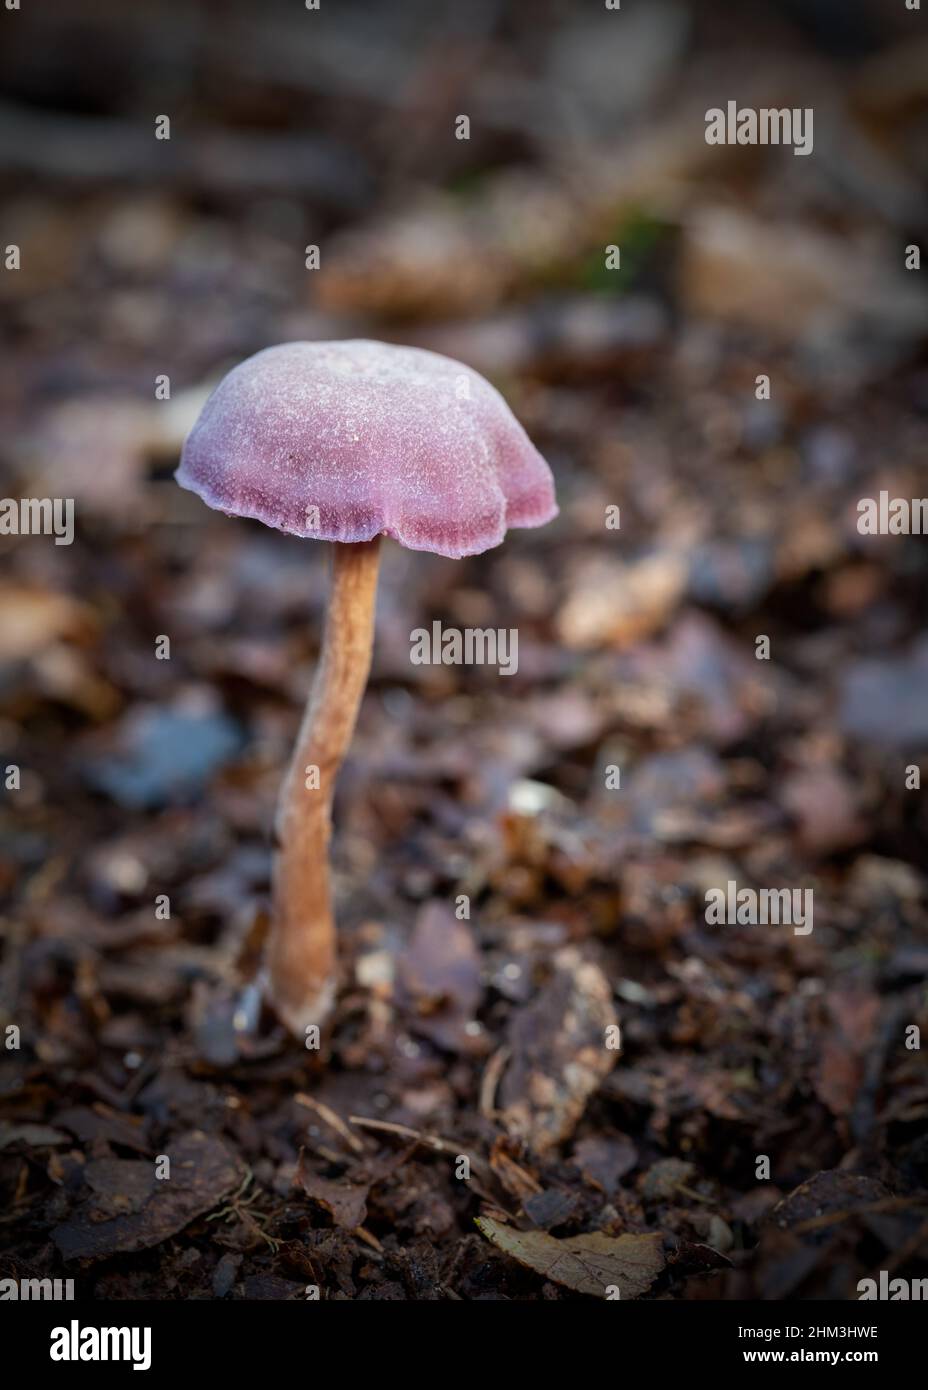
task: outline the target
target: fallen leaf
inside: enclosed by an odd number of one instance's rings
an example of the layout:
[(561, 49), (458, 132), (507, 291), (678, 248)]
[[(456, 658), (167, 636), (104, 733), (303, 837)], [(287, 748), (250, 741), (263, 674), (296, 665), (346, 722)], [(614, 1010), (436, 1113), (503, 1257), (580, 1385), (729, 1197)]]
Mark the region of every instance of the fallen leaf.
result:
[(80, 638), (90, 631), (91, 621), (89, 609), (66, 595), (48, 590), (7, 584), (0, 588), (0, 663), (24, 661), (49, 648), (60, 639)]
[(858, 1210), (880, 1203), (890, 1195), (884, 1184), (873, 1178), (840, 1170), (823, 1170), (795, 1188), (773, 1207), (767, 1219), (769, 1223), (781, 1229), (796, 1230), (814, 1240), (822, 1237), (831, 1225), (848, 1220)]
[(189, 800), (200, 792), (214, 772), (239, 752), (240, 736), (237, 725), (207, 699), (201, 706), (192, 700), (167, 708), (140, 705), (129, 712), (115, 729), (115, 749), (110, 743), (85, 764), (85, 776), (90, 785), (106, 793), (119, 805), (134, 809), (158, 806), (173, 800)]
[(923, 325), (924, 299), (910, 293), (905, 281), (883, 257), (868, 256), (848, 246), (847, 239), (794, 223), (774, 223), (733, 209), (709, 206), (694, 209), (684, 228), (681, 278), (684, 300), (690, 312), (756, 329), (792, 341), (849, 333), (854, 324), (880, 321), (884, 331), (905, 340), (918, 337)]
[(144, 446), (146, 436), (154, 430), (160, 412), (157, 403), (143, 403), (109, 394), (73, 398), (56, 405), (44, 415), (30, 443), (36, 459), (36, 491), (41, 488), (44, 495), (75, 499), (78, 516), (105, 517), (120, 529), (132, 529), (151, 504), (146, 494), (146, 462)]
[(846, 1116), (851, 1113), (859, 1090), (880, 1013), (879, 996), (859, 987), (834, 992), (826, 1002), (833, 1026), (823, 1042), (820, 1059), (812, 1077), (816, 1094), (835, 1116)]
[(45, 1125), (34, 1123), (16, 1124), (4, 1121), (0, 1125), (0, 1150), (15, 1145), (20, 1145), (30, 1148), (39, 1148), (52, 1147), (69, 1143), (69, 1137), (61, 1131)]
[(97, 1103), (92, 1107), (71, 1107), (56, 1115), (57, 1122), (87, 1145), (102, 1140), (143, 1154), (149, 1151), (146, 1122), (142, 1118), (116, 1112), (109, 1107)]
[(862, 659), (849, 666), (842, 679), (839, 721), (842, 731), (849, 735), (881, 744), (901, 746), (922, 744), (928, 736), (928, 703), (923, 696), (928, 677), (928, 638), (922, 638), (903, 656), (884, 655)]
[(474, 1033), (474, 1019), (482, 994), (480, 958), (470, 923), (457, 918), (442, 902), (432, 901), (425, 904), (419, 912), (412, 936), (400, 962), (399, 975), (401, 998), (408, 1008), (412, 1030), (450, 1051), (468, 1053), (484, 1047), (482, 1033)]
[(246, 1169), (221, 1140), (195, 1130), (170, 1145), (165, 1152), (171, 1161), (170, 1178), (156, 1179), (154, 1162), (111, 1159), (93, 1160), (86, 1165), (84, 1179), (92, 1194), (70, 1219), (55, 1228), (51, 1236), (64, 1258), (97, 1258), (154, 1247), (175, 1234), (199, 1216), (216, 1206), (223, 1197), (239, 1185)]
[(558, 1240), (543, 1232), (520, 1232), (486, 1217), (476, 1219), (477, 1226), (492, 1243), (522, 1264), (550, 1280), (578, 1292), (605, 1299), (610, 1286), (618, 1287), (621, 1299), (636, 1298), (647, 1290), (665, 1266), (662, 1234), (625, 1234), (614, 1238), (599, 1232)]
[(780, 801), (796, 822), (798, 843), (806, 854), (826, 855), (858, 843), (867, 836), (867, 827), (859, 815), (859, 797), (853, 782), (840, 768), (829, 766), (815, 766), (795, 770), (785, 780), (780, 790)]
[(524, 1213), (535, 1226), (547, 1231), (564, 1223), (572, 1217), (579, 1207), (579, 1198), (577, 1194), (561, 1189), (548, 1189), (543, 1192), (532, 1194), (526, 1198), (523, 1207)]
[(616, 561), (591, 560), (584, 565), (557, 617), (558, 634), (567, 646), (575, 649), (624, 648), (650, 635), (663, 625), (676, 610), (686, 586), (687, 574), (683, 560), (668, 551), (662, 551), (625, 566)]
[(679, 1189), (692, 1184), (692, 1180), (696, 1173), (695, 1164), (672, 1157), (657, 1160), (642, 1176), (639, 1185), (643, 1197), (649, 1201), (671, 1201), (677, 1199)]
[(301, 1154), (295, 1174), (295, 1180), (310, 1199), (324, 1208), (332, 1218), (335, 1225), (347, 1230), (354, 1230), (363, 1224), (367, 1213), (366, 1201), (369, 1190), (368, 1185), (359, 1185), (324, 1178), (307, 1171)]
[(610, 984), (597, 965), (582, 958), (579, 952), (569, 947), (555, 955), (555, 975), (532, 1002), (515, 1015), (510, 1032), (512, 1058), (500, 1085), (501, 1117), (508, 1133), (527, 1142), (536, 1153), (544, 1153), (571, 1135), (583, 1112), (585, 1105), (615, 1063), (618, 1053), (606, 1047), (606, 1028), (616, 1023)]
[(494, 1143), (490, 1156), (490, 1165), (496, 1177), (508, 1193), (520, 1202), (531, 1196), (539, 1193), (542, 1189), (536, 1177), (512, 1158), (505, 1146), (512, 1142), (501, 1136)]
[(618, 1190), (621, 1179), (635, 1167), (638, 1161), (638, 1151), (633, 1142), (624, 1134), (612, 1135), (595, 1135), (586, 1137), (576, 1144), (573, 1151), (573, 1161), (581, 1171), (586, 1180), (598, 1186), (611, 1198)]

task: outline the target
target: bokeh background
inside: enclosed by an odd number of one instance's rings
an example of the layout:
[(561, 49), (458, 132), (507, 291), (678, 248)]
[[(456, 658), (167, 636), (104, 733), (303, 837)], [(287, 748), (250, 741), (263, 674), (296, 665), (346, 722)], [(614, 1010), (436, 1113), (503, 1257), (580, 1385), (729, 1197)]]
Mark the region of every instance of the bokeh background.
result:
[[(0, 765), (21, 768), (21, 787), (2, 796), (0, 1013), (22, 1044), (2, 1052), (0, 1263), (11, 1276), (76, 1272), (79, 1297), (301, 1298), (307, 1281), (340, 1298), (584, 1298), (590, 1289), (545, 1279), (517, 1236), (660, 1238), (646, 1297), (848, 1297), (873, 1269), (925, 1275), (928, 1077), (905, 1029), (928, 1026), (924, 793), (906, 785), (928, 752), (925, 538), (858, 535), (858, 499), (925, 493), (927, 315), (923, 273), (905, 270), (906, 246), (925, 245), (928, 18), (898, 3), (637, 4), (483, 3), (124, 4), (78, 0), (1, 14), (0, 241), (21, 246), (21, 269), (0, 271), (4, 367), (0, 382), (3, 495), (74, 497), (76, 541), (0, 536)], [(324, 1054), (302, 1054), (265, 1019), (234, 1027), (265, 931), (272, 807), (314, 666), (325, 599), (325, 548), (212, 514), (171, 479), (185, 432), (222, 371), (271, 342), (357, 336), (413, 343), (460, 357), (497, 383), (556, 473), (561, 517), (462, 563), (386, 547), (372, 680), (337, 798), (335, 864), (344, 955), (341, 998)], [(727, 882), (814, 888), (814, 932), (705, 926), (704, 893)], [(705, 145), (705, 109), (738, 104), (814, 108), (814, 152)], [(519, 671), (410, 665), (409, 632), (431, 623), (519, 628)], [(167, 1196), (150, 1179), (156, 1153), (186, 1154), (188, 1175)], [(613, 1009), (623, 1025), (623, 1054), (602, 1058), (602, 1020)], [(509, 1219), (516, 1249), (502, 1253), (473, 1222)], [(473, 1155), (472, 1181), (454, 1179), (456, 1153)]]

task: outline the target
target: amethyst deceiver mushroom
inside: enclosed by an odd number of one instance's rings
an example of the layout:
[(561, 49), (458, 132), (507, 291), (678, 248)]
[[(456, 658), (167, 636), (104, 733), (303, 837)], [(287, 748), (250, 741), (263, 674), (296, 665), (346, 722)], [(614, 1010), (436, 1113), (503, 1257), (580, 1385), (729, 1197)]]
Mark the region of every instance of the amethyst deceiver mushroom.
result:
[[(325, 1018), (335, 997), (336, 955), (328, 861), (334, 781), (353, 732), (370, 667), (381, 535), (410, 548), (456, 558), (483, 552), (503, 541), (507, 527), (541, 526), (557, 514), (551, 472), (497, 390), (473, 369), (430, 351), (364, 340), (290, 343), (260, 351), (227, 374), (207, 401), (184, 446), (176, 480), (218, 511), (258, 520), (296, 536), (333, 541), (333, 570), (320, 661), (277, 809), (268, 975), (270, 1000), (284, 1023), (298, 1036)], [(307, 790), (306, 770), (319, 767), (318, 790)]]

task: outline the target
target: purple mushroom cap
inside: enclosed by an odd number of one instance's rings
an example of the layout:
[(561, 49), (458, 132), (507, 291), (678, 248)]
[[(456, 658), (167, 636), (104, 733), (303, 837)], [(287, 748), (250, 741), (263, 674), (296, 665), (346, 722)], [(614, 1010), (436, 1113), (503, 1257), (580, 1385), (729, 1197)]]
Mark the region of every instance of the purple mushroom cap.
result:
[(289, 343), (260, 351), (229, 372), (211, 395), (186, 441), (176, 478), (213, 508), (229, 514), (254, 518), (296, 536), (356, 543), (384, 533), (408, 548), (456, 558), (481, 552), (502, 542), (507, 528), (544, 525), (557, 514), (552, 474), (499, 392), (472, 368), (431, 351), (364, 340)]

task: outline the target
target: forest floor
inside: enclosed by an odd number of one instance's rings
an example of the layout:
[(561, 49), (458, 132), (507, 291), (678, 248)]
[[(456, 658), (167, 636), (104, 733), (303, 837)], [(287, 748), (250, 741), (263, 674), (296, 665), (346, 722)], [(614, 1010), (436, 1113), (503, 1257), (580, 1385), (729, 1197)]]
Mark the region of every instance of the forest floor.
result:
[[(32, 251), (4, 304), (16, 350), (3, 386), (7, 495), (75, 496), (79, 530), (71, 547), (6, 537), (0, 592), (0, 749), (22, 780), (0, 803), (4, 949), (0, 970), (0, 1277), (75, 1276), (79, 1298), (303, 1298), (308, 1284), (343, 1299), (570, 1299), (604, 1294), (652, 1298), (853, 1298), (862, 1277), (928, 1275), (928, 1072), (913, 1029), (928, 1030), (928, 885), (923, 791), (928, 735), (925, 539), (859, 533), (858, 500), (923, 493), (928, 395), (925, 305), (901, 254), (925, 208), (906, 171), (915, 126), (875, 56), (834, 107), (882, 140), (856, 185), (825, 143), (813, 183), (787, 153), (709, 150), (703, 139), (698, 63), (661, 122), (645, 122), (618, 159), (592, 158), (578, 186), (555, 155), (517, 160), (515, 139), (470, 183), (452, 166), (400, 211), (364, 184), (377, 160), (349, 118), (313, 150), (304, 189), (276, 190), (270, 149), (240, 142), (128, 191), (120, 175), (60, 191), (51, 138), (17, 214)], [(220, 369), (275, 340), (353, 336), (407, 340), (463, 358), (496, 381), (557, 475), (559, 520), (461, 563), (385, 547), (372, 678), (337, 794), (333, 851), (342, 957), (339, 1002), (317, 1052), (286, 1038), (269, 1016), (235, 1027), (266, 936), (271, 816), (317, 654), (326, 590), (326, 548), (213, 514), (172, 482), (181, 439)], [(519, 670), (410, 664), (410, 632), (432, 624), (519, 630)], [(812, 890), (810, 927), (708, 923), (707, 893), (728, 885)], [(322, 270), (303, 270), (303, 245), (323, 242)], [(603, 245), (623, 250), (620, 277), (603, 269)], [(435, 165), (437, 136), (406, 157)], [(157, 374), (171, 376), (171, 400), (151, 399)], [(769, 80), (788, 94), (790, 60)]]

